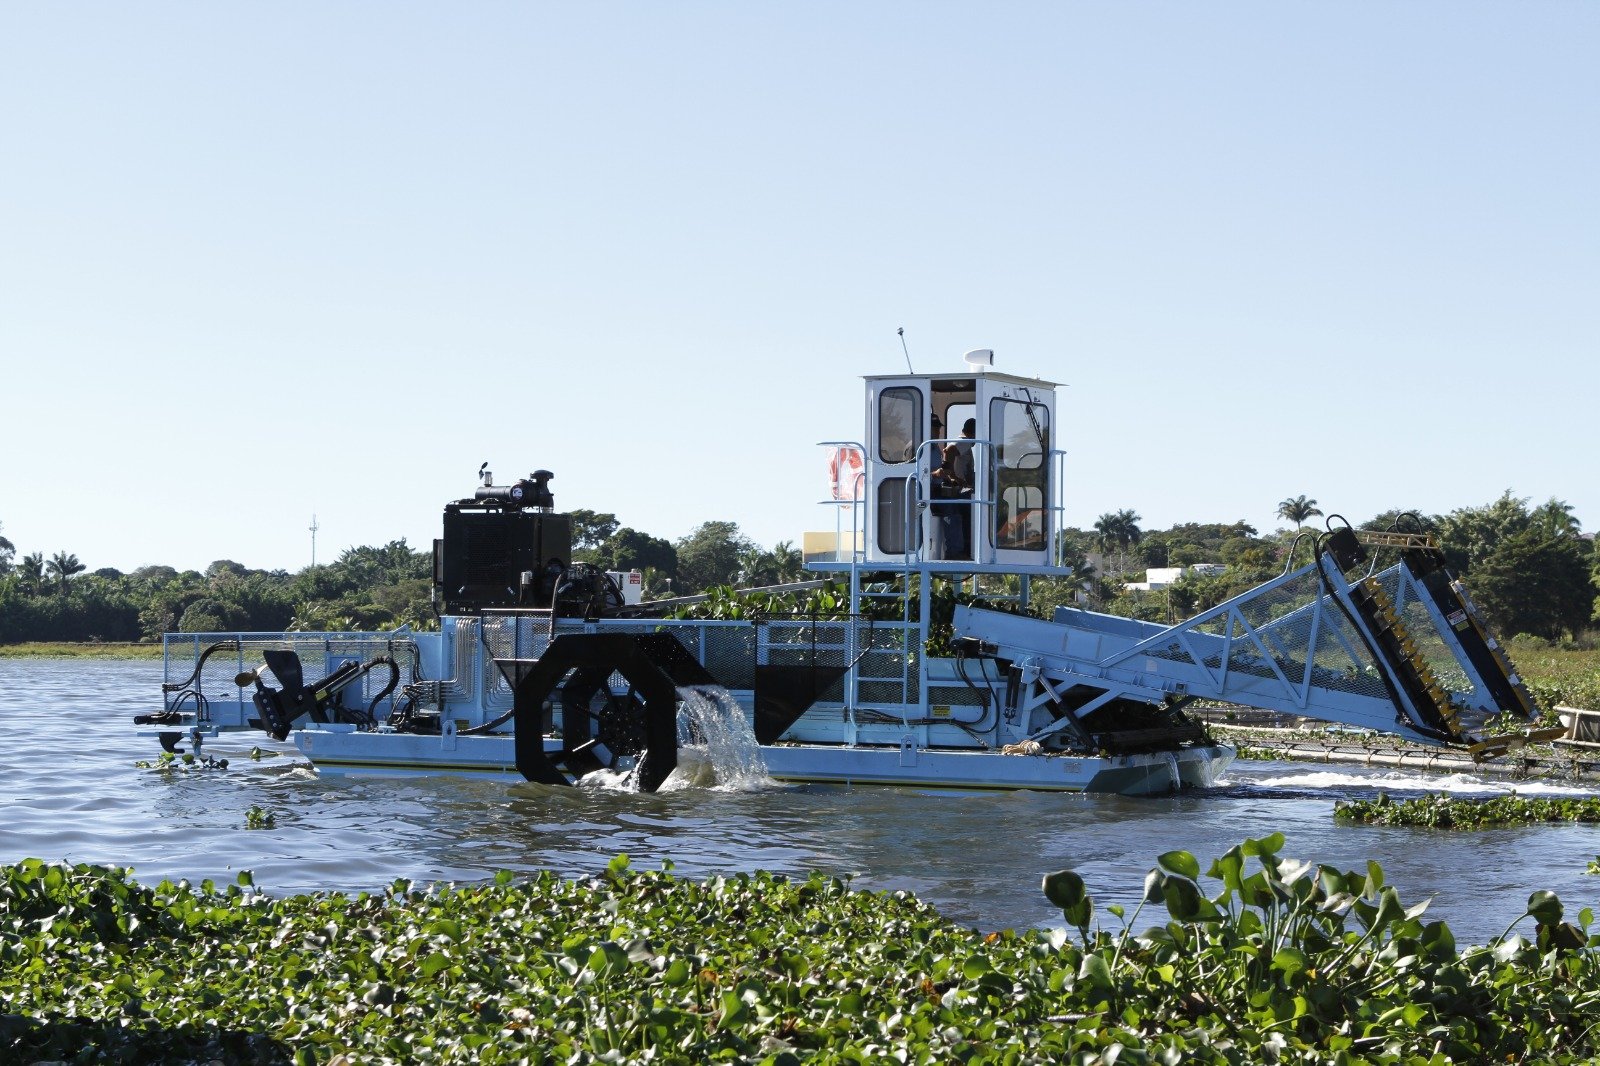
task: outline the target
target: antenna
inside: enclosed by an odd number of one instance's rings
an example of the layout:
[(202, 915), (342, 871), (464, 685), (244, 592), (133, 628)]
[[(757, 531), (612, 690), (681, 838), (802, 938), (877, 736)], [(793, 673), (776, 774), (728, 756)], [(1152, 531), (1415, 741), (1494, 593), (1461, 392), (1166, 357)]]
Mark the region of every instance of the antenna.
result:
[(915, 373), (909, 356), (909, 352), (904, 339), (904, 327), (898, 327), (897, 332), (900, 338), (907, 363), (909, 373), (913, 374)]
[(316, 565), (316, 535), (319, 528), (315, 514), (313, 514), (311, 524), (308, 528), (311, 535), (311, 565), (313, 569)]

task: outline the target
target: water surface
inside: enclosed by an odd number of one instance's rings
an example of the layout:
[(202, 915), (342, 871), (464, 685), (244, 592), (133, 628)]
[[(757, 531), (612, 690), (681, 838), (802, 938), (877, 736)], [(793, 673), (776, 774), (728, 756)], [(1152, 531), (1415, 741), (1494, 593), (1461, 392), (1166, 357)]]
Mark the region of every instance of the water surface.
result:
[[(1600, 850), (1600, 826), (1532, 827), (1470, 832), (1339, 825), (1330, 814), (1336, 798), (1447, 789), (1473, 795), (1507, 790), (1588, 794), (1583, 788), (1303, 764), (1249, 763), (1236, 768), (1214, 791), (1159, 798), (1016, 793), (957, 794), (876, 788), (780, 787), (734, 792), (698, 789), (649, 796), (436, 777), (403, 778), (320, 776), (290, 754), (256, 763), (243, 756), (253, 747), (290, 752), (261, 735), (226, 737), (214, 749), (232, 759), (228, 770), (165, 775), (135, 768), (159, 749), (130, 718), (159, 707), (160, 663), (0, 660), (0, 863), (28, 856), (132, 866), (139, 878), (231, 879), (245, 868), (271, 893), (379, 888), (398, 878), (471, 882), (503, 868), (591, 875), (619, 852), (650, 869), (669, 859), (686, 876), (764, 869), (800, 876), (814, 870), (852, 877), (859, 887), (910, 889), (959, 922), (989, 929), (1061, 923), (1037, 887), (1044, 872), (1069, 867), (1084, 875), (1097, 901), (1131, 904), (1157, 854), (1183, 847), (1207, 862), (1244, 838), (1282, 830), (1288, 855), (1356, 870), (1377, 858), (1408, 904), (1434, 896), (1430, 917), (1445, 917), (1463, 941), (1486, 941), (1518, 915), (1534, 889), (1554, 889), (1573, 913), (1600, 900), (1600, 879), (1583, 872)], [(246, 811), (256, 805), (275, 815), (275, 829), (246, 830)]]

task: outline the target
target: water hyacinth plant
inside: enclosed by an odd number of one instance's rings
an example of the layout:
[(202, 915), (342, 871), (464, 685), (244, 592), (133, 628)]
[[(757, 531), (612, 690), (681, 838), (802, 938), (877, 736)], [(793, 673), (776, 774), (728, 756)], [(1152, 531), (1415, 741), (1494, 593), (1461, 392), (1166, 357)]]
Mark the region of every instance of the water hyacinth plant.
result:
[(245, 828), (255, 830), (276, 828), (277, 823), (276, 814), (258, 805), (253, 805), (245, 811)]
[[(865, 893), (818, 874), (800, 882), (758, 873), (695, 882), (613, 861), (603, 876), (581, 881), (499, 874), (492, 883), (422, 890), (402, 880), (385, 892), (266, 897), (242, 874), (238, 885), (137, 884), (126, 870), (27, 861), (0, 869), (0, 1060), (359, 1062), (1158, 1063), (1588, 1061), (1598, 1052), (1590, 1022), (1600, 997), (1587, 912), (1574, 928), (1548, 892), (1530, 898), (1531, 940), (1510, 931), (1489, 945), (1459, 951), (1447, 928), (1405, 905), (1375, 864), (1356, 874), (1280, 859), (1281, 835), (1246, 841), (1209, 865), (1218, 892), (1200, 890), (1200, 862), (1184, 851), (1164, 854), (1146, 882), (1143, 904), (1118, 932), (1098, 928), (1086, 885), (1070, 870), (1048, 876), (1043, 886), (1071, 930), (983, 933), (954, 925), (907, 893)], [(1158, 922), (1137, 934), (1134, 923), (1148, 910)]]
[(136, 769), (149, 770), (168, 777), (204, 770), (224, 770), (230, 765), (227, 759), (220, 759), (210, 756), (198, 757), (192, 753), (177, 754), (172, 752), (163, 752), (154, 760), (138, 760), (133, 764)]
[(1398, 802), (1381, 792), (1374, 800), (1338, 801), (1333, 813), (1338, 820), (1381, 825), (1470, 829), (1509, 825), (1564, 822), (1600, 823), (1600, 797), (1523, 797), (1512, 795), (1477, 798), (1452, 797), (1441, 792)]

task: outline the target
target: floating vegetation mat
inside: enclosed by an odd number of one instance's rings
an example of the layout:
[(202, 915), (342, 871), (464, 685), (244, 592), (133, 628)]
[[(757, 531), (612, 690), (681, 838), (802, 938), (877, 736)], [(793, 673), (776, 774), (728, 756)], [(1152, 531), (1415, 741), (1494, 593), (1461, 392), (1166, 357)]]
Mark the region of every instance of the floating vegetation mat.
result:
[(1334, 815), (1341, 820), (1384, 825), (1469, 829), (1512, 825), (1565, 822), (1600, 823), (1600, 797), (1527, 797), (1511, 795), (1482, 798), (1458, 798), (1443, 794), (1432, 794), (1397, 802), (1381, 792), (1375, 800), (1341, 801), (1335, 804)]
[(1571, 926), (1553, 894), (1535, 893), (1522, 919), (1492, 944), (1459, 950), (1448, 928), (1403, 904), (1376, 864), (1352, 873), (1280, 859), (1277, 834), (1235, 846), (1207, 869), (1186, 851), (1161, 855), (1133, 915), (1108, 906), (1102, 923), (1080, 877), (1066, 870), (1043, 879), (1067, 926), (1053, 931), (987, 933), (957, 926), (906, 893), (864, 893), (820, 874), (799, 882), (757, 873), (695, 882), (613, 861), (604, 876), (584, 881), (502, 874), (489, 884), (419, 890), (404, 880), (377, 894), (266, 897), (243, 874), (237, 886), (141, 885), (123, 870), (27, 861), (0, 869), (0, 1061), (201, 1062), (1140, 1063), (1591, 1061), (1600, 978), (1587, 912)]

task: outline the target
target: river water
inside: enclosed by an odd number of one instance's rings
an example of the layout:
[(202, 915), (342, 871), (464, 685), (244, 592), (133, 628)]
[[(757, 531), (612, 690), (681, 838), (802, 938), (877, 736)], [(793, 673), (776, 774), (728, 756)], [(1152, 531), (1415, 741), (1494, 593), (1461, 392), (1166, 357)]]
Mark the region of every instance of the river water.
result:
[[(132, 866), (140, 879), (230, 880), (247, 868), (269, 893), (380, 888), (397, 879), (473, 882), (502, 869), (592, 875), (620, 852), (647, 869), (669, 860), (687, 877), (762, 868), (797, 876), (817, 870), (852, 878), (858, 888), (911, 890), (956, 921), (985, 929), (1061, 924), (1038, 888), (1042, 874), (1068, 867), (1083, 875), (1097, 903), (1133, 903), (1157, 854), (1181, 847), (1208, 861), (1245, 838), (1283, 831), (1285, 855), (1357, 870), (1375, 858), (1408, 905), (1433, 896), (1429, 917), (1447, 919), (1462, 942), (1484, 942), (1517, 917), (1536, 888), (1557, 891), (1571, 914), (1600, 900), (1600, 878), (1584, 871), (1600, 851), (1600, 826), (1531, 827), (1471, 832), (1340, 826), (1330, 815), (1335, 800), (1387, 791), (1398, 797), (1438, 789), (1484, 795), (1513, 787), (1490, 779), (1274, 762), (1244, 763), (1211, 791), (1159, 798), (1021, 793), (950, 794), (888, 789), (774, 786), (735, 791), (695, 788), (655, 795), (534, 787), (443, 776), (410, 778), (321, 776), (263, 735), (224, 737), (214, 753), (230, 757), (229, 769), (165, 774), (134, 766), (157, 755), (156, 741), (131, 724), (132, 715), (160, 707), (160, 663), (0, 660), (0, 863), (29, 857)], [(1518, 792), (1587, 795), (1586, 788), (1522, 783)], [(273, 828), (246, 829), (247, 811), (256, 806), (273, 816)], [(286, 753), (259, 762), (245, 756), (253, 746)]]

